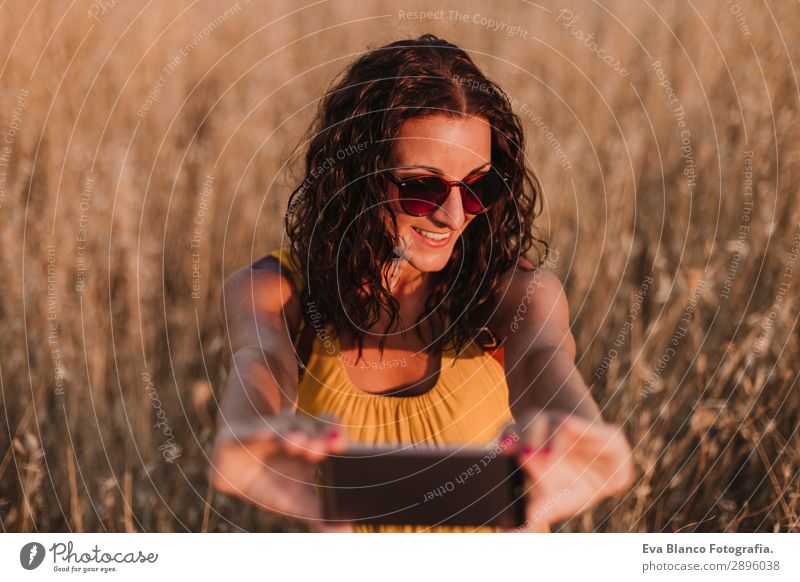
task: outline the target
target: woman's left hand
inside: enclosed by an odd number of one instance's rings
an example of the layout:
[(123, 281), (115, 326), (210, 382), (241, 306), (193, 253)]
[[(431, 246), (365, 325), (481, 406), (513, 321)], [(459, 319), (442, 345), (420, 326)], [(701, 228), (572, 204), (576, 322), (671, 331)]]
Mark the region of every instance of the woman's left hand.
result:
[(515, 429), (519, 437), (511, 453), (515, 454), (526, 475), (526, 523), (518, 531), (538, 532), (553, 523), (568, 518), (585, 510), (604, 499), (628, 488), (633, 483), (634, 473), (631, 448), (620, 427), (606, 423), (599, 419), (593, 421), (583, 417), (563, 412), (534, 409), (517, 420)]

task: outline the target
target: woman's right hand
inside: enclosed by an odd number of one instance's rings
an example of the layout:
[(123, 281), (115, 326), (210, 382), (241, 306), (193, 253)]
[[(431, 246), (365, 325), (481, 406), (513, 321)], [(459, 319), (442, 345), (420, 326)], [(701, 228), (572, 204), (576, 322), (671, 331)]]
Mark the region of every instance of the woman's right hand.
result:
[(330, 454), (338, 454), (344, 451), (346, 440), (332, 417), (313, 419), (286, 411), (274, 416), (265, 416), (244, 422), (226, 423), (223, 419), (215, 444), (211, 469), (212, 486), (226, 493), (243, 498), (264, 510), (304, 521), (312, 530), (328, 532), (335, 531), (352, 531), (349, 523), (332, 523), (323, 521), (321, 502), (314, 490), (314, 476), (317, 464)]

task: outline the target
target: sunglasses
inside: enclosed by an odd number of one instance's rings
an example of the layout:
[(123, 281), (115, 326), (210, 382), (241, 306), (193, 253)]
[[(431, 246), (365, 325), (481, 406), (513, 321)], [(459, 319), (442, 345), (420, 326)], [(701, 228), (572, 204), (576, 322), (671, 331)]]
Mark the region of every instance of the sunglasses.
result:
[(400, 179), (389, 172), (390, 179), (397, 186), (399, 194), (399, 203), (404, 213), (421, 218), (431, 214), (444, 203), (453, 187), (459, 186), (461, 191), (462, 205), (465, 212), (471, 214), (481, 214), (486, 212), (500, 197), (504, 190), (508, 188), (509, 176), (490, 170), (489, 172), (476, 174), (461, 181), (448, 181), (437, 175), (422, 175)]

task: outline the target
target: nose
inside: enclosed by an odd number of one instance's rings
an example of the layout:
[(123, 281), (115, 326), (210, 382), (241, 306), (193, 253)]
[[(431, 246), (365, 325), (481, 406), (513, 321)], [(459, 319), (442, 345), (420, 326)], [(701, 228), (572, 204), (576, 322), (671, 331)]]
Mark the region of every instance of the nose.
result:
[(454, 186), (451, 190), (447, 199), (429, 216), (432, 220), (454, 231), (460, 230), (465, 221), (465, 214), (463, 208), (461, 190), (462, 186)]

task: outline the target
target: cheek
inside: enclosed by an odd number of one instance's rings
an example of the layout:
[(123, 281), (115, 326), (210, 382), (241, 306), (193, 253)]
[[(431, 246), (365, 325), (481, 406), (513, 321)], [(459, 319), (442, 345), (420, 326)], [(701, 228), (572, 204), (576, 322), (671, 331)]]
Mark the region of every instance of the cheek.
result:
[(397, 226), (398, 232), (401, 236), (406, 236), (410, 234), (412, 224), (415, 222), (416, 218), (406, 214), (402, 211), (398, 202), (398, 194), (396, 188), (389, 188), (386, 194), (387, 205), (387, 209), (394, 215)]
[(414, 222), (414, 218), (402, 213), (397, 213), (396, 211), (395, 215), (399, 233), (402, 234), (406, 234), (410, 232), (411, 226)]
[(385, 200), (387, 200), (387, 207), (395, 216), (399, 226), (406, 215), (402, 214), (398, 199), (398, 189), (391, 185), (385, 194)]

